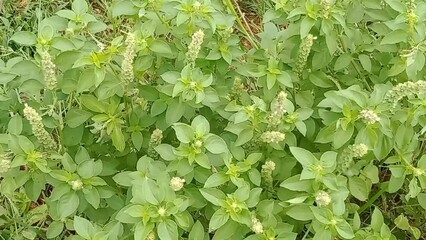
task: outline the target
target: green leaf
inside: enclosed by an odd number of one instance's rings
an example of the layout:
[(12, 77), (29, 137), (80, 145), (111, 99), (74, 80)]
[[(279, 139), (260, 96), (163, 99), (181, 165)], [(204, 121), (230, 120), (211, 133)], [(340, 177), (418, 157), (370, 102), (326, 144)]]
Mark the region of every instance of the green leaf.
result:
[(213, 204), (217, 206), (222, 206), (226, 197), (224, 193), (221, 191), (217, 189), (209, 188), (203, 188), (198, 190), (200, 191), (200, 192), (205, 199)]
[(166, 144), (159, 144), (155, 149), (158, 154), (159, 152), (160, 157), (165, 160), (167, 161), (171, 161), (176, 159), (176, 156), (174, 152), (174, 148), (170, 145)]
[(295, 205), (286, 212), (287, 215), (294, 219), (301, 221), (308, 221), (313, 219), (313, 215), (311, 210), (309, 206), (305, 205)]
[(421, 207), (426, 210), (426, 193), (419, 193), (417, 197), (417, 199)]
[(156, 116), (162, 113), (167, 109), (167, 105), (163, 100), (159, 99), (154, 102), (151, 107), (151, 116)]
[(302, 39), (306, 37), (309, 33), (311, 29), (314, 25), (316, 21), (313, 19), (307, 16), (306, 17), (305, 16), (301, 22), (300, 29), (300, 36)]
[(92, 95), (81, 95), (80, 99), (83, 106), (92, 111), (99, 113), (105, 113), (107, 109), (107, 105), (105, 103), (101, 102), (95, 97)]
[(337, 149), (341, 148), (343, 146), (352, 138), (354, 130), (354, 125), (352, 124), (350, 124), (345, 130), (341, 128), (336, 129), (334, 134), (333, 143), (334, 148)]
[(380, 232), (383, 224), (384, 224), (384, 219), (382, 214), (378, 208), (376, 207), (373, 212), (371, 219), (371, 226), (376, 232)]
[(128, 187), (132, 186), (132, 183), (130, 183), (134, 180), (130, 177), (130, 171), (123, 171), (125, 172), (121, 172), (115, 175), (114, 175), (113, 179), (117, 184)]
[(207, 169), (210, 169), (211, 165), (209, 159), (207, 155), (203, 153), (199, 154), (198, 153), (195, 157), (195, 162), (199, 165)]
[(296, 159), (302, 166), (306, 167), (310, 166), (314, 164), (318, 161), (314, 155), (310, 152), (302, 148), (296, 147), (290, 147), (290, 151)]
[(210, 232), (215, 230), (221, 227), (228, 221), (229, 217), (229, 213), (226, 212), (225, 209), (221, 208), (215, 212), (212, 216), (209, 223), (209, 230)]
[[(113, 17), (116, 17), (124, 15), (135, 15), (137, 14), (139, 9), (131, 2), (125, 1), (116, 1), (115, 3), (114, 1), (111, 7)], [(142, 238), (135, 238), (138, 239), (144, 239)]]
[(194, 129), (197, 134), (202, 136), (210, 132), (210, 125), (208, 121), (204, 116), (200, 115), (194, 118), (191, 123), (192, 128)]
[(248, 142), (252, 139), (254, 134), (252, 129), (245, 129), (239, 133), (238, 136), (238, 137), (235, 143), (235, 146), (240, 146)]
[(186, 231), (189, 231), (193, 224), (194, 224), (192, 215), (187, 211), (183, 211), (183, 212), (178, 213), (174, 215), (176, 223), (178, 224), (178, 226)]
[(137, 223), (134, 232), (134, 239), (146, 239), (147, 237), (151, 232), (154, 228), (154, 224), (150, 223), (149, 223), (146, 225), (141, 221)]
[(72, 4), (72, 9), (75, 13), (79, 15), (88, 11), (88, 5), (86, 1), (87, 0), (74, 0)]
[(65, 153), (61, 159), (61, 162), (65, 170), (69, 172), (75, 172), (77, 167), (77, 166), (71, 157), (68, 153)]
[(34, 33), (26, 31), (20, 31), (22, 32), (17, 32), (12, 35), (11, 40), (21, 45), (27, 46), (31, 46), (36, 44), (37, 42), (37, 37)]
[(219, 154), (228, 152), (228, 149), (226, 144), (224, 140), (218, 136), (212, 134), (206, 139), (205, 144), (206, 149), (210, 152), (214, 154)]
[(161, 240), (178, 240), (178, 233), (177, 226), (175, 222), (169, 219), (167, 219), (163, 222), (160, 222), (157, 227), (157, 231), (158, 235)]
[(178, 122), (183, 115), (185, 111), (185, 104), (178, 101), (173, 101), (168, 107), (166, 113), (166, 123), (169, 124), (175, 123)]
[(59, 236), (62, 232), (64, 227), (64, 223), (59, 221), (53, 221), (49, 226), (46, 233), (46, 237), (49, 239), (55, 238), (55, 237)]
[(280, 186), (288, 189), (294, 191), (310, 191), (312, 183), (312, 181), (310, 180), (300, 180), (300, 175), (295, 175), (293, 176), (288, 178), (281, 183)]
[(77, 93), (81, 93), (87, 91), (89, 91), (91, 87), (95, 85), (95, 80), (96, 78), (95, 73), (93, 69), (89, 68), (90, 69), (85, 69), (81, 74), (78, 81), (77, 88)]
[(76, 192), (72, 191), (67, 193), (61, 197), (58, 203), (58, 212), (60, 213), (60, 217), (63, 218), (67, 217), (74, 213), (77, 209), (79, 205), (79, 198)]
[(381, 43), (382, 45), (387, 44), (393, 44), (401, 42), (406, 42), (408, 37), (408, 35), (406, 31), (401, 29), (397, 29), (389, 33), (382, 39)]
[(173, 126), (174, 131), (175, 129), (176, 135), (176, 136), (181, 143), (190, 143), (194, 138), (195, 137), (193, 128), (190, 126), (186, 124), (180, 123), (175, 123)]
[(341, 70), (347, 67), (350, 63), (352, 59), (352, 56), (350, 54), (346, 53), (338, 57), (336, 61), (334, 66), (334, 70), (337, 71)]
[(141, 149), (143, 141), (143, 136), (141, 132), (133, 132), (131, 135), (132, 142), (135, 148), (139, 151)]
[(114, 145), (117, 150), (121, 152), (124, 151), (125, 147), (125, 141), (124, 136), (122, 132), (121, 128), (117, 127), (116, 126), (113, 130), (111, 138), (112, 138), (113, 145)]
[(18, 115), (14, 115), (10, 120), (8, 124), (8, 132), (12, 134), (19, 135), (22, 131), (23, 128), (22, 117)]
[(72, 128), (75, 128), (79, 126), (88, 120), (92, 115), (90, 112), (80, 109), (71, 109), (67, 114), (65, 118), (65, 120), (68, 126)]
[(260, 198), (260, 194), (262, 193), (263, 189), (261, 188), (254, 188), (250, 190), (249, 198), (246, 200), (247, 206), (247, 207), (251, 208), (256, 206), (259, 202)]
[(366, 201), (368, 198), (369, 193), (371, 189), (371, 184), (368, 184), (366, 181), (359, 177), (350, 177), (348, 181), (349, 185), (349, 189), (351, 194), (356, 198), (361, 201)]
[(93, 234), (94, 236), (95, 230), (91, 222), (84, 218), (82, 218), (78, 216), (74, 216), (74, 228), (75, 230), (78, 234), (86, 239), (90, 239)]
[(198, 221), (193, 225), (192, 229), (189, 234), (188, 239), (189, 240), (200, 240), (204, 239), (204, 228), (200, 221)]
[(157, 53), (167, 56), (168, 56), (172, 55), (172, 51), (170, 47), (165, 41), (159, 40), (155, 40), (150, 47), (150, 50)]
[(85, 198), (89, 204), (93, 206), (93, 208), (98, 209), (100, 202), (100, 196), (98, 190), (94, 187), (93, 186), (90, 190), (84, 191)]
[(364, 54), (360, 54), (358, 57), (361, 64), (364, 69), (365, 70), (369, 72), (371, 72), (371, 68), (372, 68), (370, 57)]
[(335, 227), (340, 236), (345, 239), (351, 239), (355, 237), (355, 236), (351, 227), (346, 221), (342, 221), (335, 225)]
[(219, 186), (223, 184), (228, 181), (229, 181), (229, 176), (223, 173), (219, 172), (217, 173), (213, 173), (206, 181), (204, 185), (205, 188), (210, 188)]

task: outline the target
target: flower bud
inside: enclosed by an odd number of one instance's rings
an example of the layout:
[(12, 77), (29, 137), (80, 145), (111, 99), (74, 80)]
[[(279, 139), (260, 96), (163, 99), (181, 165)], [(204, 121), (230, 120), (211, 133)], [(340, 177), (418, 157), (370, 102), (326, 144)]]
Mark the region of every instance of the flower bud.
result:
[(76, 191), (81, 190), (83, 188), (83, 184), (81, 180), (79, 179), (75, 180), (71, 181), (70, 180), (69, 185), (71, 185), (71, 188)]
[(194, 147), (197, 148), (201, 148), (203, 145), (203, 141), (199, 140), (196, 140), (194, 143)]
[(275, 169), (276, 165), (275, 162), (274, 162), (270, 160), (268, 160), (268, 162), (267, 160), (263, 166), (262, 164), (262, 171), (266, 171), (272, 173)]
[(318, 206), (326, 206), (330, 204), (332, 200), (330, 196), (327, 192), (320, 190), (322, 191), (318, 191), (315, 197), (315, 200)]
[(365, 109), (360, 112), (360, 118), (366, 123), (370, 125), (380, 121), (381, 120), (379, 116), (372, 110)]
[(4, 153), (0, 154), (0, 173), (4, 173), (8, 172), (11, 167), (11, 154), (7, 153)]
[(202, 5), (201, 4), (199, 1), (195, 1), (193, 5), (193, 7), (196, 12), (199, 11)]
[(166, 213), (166, 209), (164, 207), (160, 207), (157, 212), (161, 217), (164, 217)]
[(170, 181), (170, 186), (173, 190), (174, 191), (178, 191), (182, 189), (184, 185), (185, 181), (185, 179), (177, 177), (173, 177)]
[(284, 140), (285, 138), (285, 134), (277, 131), (267, 131), (262, 134), (261, 137), (262, 142), (269, 143), (278, 143)]
[(241, 78), (240, 77), (236, 77), (234, 81), (232, 90), (231, 91), (228, 95), (228, 99), (232, 101), (233, 100), (237, 100), (235, 101), (239, 102), (241, 101), (241, 97), (244, 91), (244, 85)]
[(424, 175), (426, 172), (424, 169), (418, 168), (413, 168), (413, 172), (414, 176), (418, 177)]
[(262, 223), (255, 217), (253, 217), (252, 220), (252, 224), (251, 229), (254, 233), (258, 234), (262, 234), (264, 232)]
[(156, 240), (157, 238), (155, 232), (150, 232), (146, 239), (147, 240)]
[(148, 151), (148, 156), (156, 160), (159, 158), (159, 154), (155, 151), (155, 149), (159, 144), (160, 146), (163, 136), (162, 131), (159, 129), (155, 129), (151, 135)]
[(362, 143), (360, 144), (354, 144), (352, 147), (353, 156), (356, 158), (360, 158), (367, 154), (368, 152), (368, 146)]

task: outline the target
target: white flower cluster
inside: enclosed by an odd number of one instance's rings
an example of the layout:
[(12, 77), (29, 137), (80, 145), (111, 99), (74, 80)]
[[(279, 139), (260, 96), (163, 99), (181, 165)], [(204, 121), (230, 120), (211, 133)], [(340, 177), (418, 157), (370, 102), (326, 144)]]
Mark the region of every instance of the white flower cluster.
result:
[(170, 181), (170, 186), (173, 190), (174, 191), (178, 191), (182, 189), (184, 185), (185, 181), (185, 179), (177, 177), (173, 177)]
[(373, 124), (380, 121), (381, 120), (377, 113), (372, 110), (366, 109), (365, 109), (360, 112), (360, 117), (365, 123), (369, 124)]
[(186, 60), (187, 64), (194, 65), (197, 58), (203, 42), (205, 34), (204, 33), (201, 29), (200, 29), (192, 35), (192, 40), (188, 47), (188, 50), (186, 54)]
[(251, 229), (254, 233), (258, 234), (262, 234), (264, 231), (262, 223), (255, 217), (252, 217), (252, 224)]
[(322, 11), (321, 11), (323, 15), (323, 17), (327, 19), (328, 17), (329, 19), (331, 7), (330, 0), (321, 0), (320, 2), (321, 8), (322, 6)]
[(315, 198), (316, 203), (320, 206), (328, 206), (331, 202), (332, 200), (330, 196), (327, 192), (321, 190), (316, 193)]
[(351, 149), (352, 151), (353, 157), (358, 158), (360, 158), (367, 154), (369, 149), (368, 150), (368, 146), (362, 143), (360, 144), (356, 144), (352, 145)]
[(287, 94), (285, 91), (281, 91), (278, 95), (276, 99), (276, 104), (271, 108), (272, 112), (268, 117), (268, 125), (269, 127), (273, 127), (279, 125), (281, 122), (284, 115), (287, 111), (285, 109), (285, 102), (287, 98)]
[(273, 184), (273, 171), (275, 170), (276, 166), (275, 162), (268, 160), (262, 165), (261, 174), (262, 177), (265, 185), (271, 188)]
[(50, 150), (55, 150), (57, 146), (55, 141), (54, 140), (50, 135), (44, 128), (44, 126), (42, 122), (42, 118), (37, 112), (35, 109), (25, 104), (25, 107), (23, 111), (24, 116), (29, 122), (32, 128), (32, 130), (34, 134), (40, 143), (45, 149)]
[(285, 138), (285, 134), (277, 131), (267, 131), (263, 133), (262, 133), (261, 137), (261, 141), (267, 143), (278, 143), (284, 140)]
[(136, 39), (134, 34), (133, 33), (129, 33), (125, 41), (126, 47), (126, 49), (124, 53), (124, 57), (121, 68), (122, 68), (122, 81), (126, 86), (134, 80), (133, 63), (134, 58), (136, 55)]
[(11, 167), (11, 160), (7, 158), (3, 158), (3, 156), (0, 156), (1, 160), (0, 158), (0, 173), (4, 173), (8, 171)]
[(69, 184), (73, 190), (78, 191), (76, 190), (81, 190), (83, 187), (83, 182), (79, 179), (71, 181), (70, 180)]
[(163, 138), (162, 130), (158, 129), (155, 129), (151, 135), (148, 150), (148, 156), (156, 160), (158, 159), (159, 155), (156, 151), (155, 148), (159, 145), (160, 145)]
[(402, 83), (401, 83), (395, 86), (386, 94), (385, 99), (387, 101), (393, 104), (393, 108), (394, 106), (395, 108), (399, 101), (406, 97), (412, 97), (420, 95), (418, 94), (422, 94), (426, 93), (426, 81), (419, 81), (414, 82), (410, 81)]
[(56, 71), (56, 67), (54, 63), (53, 63), (50, 55), (47, 51), (43, 51), (41, 54), (41, 62), (43, 75), (48, 89), (50, 90), (54, 90), (56, 88), (57, 84)]
[(314, 41), (317, 37), (313, 36), (312, 34), (308, 34), (305, 39), (304, 38), (299, 49), (298, 56), (296, 62), (295, 68), (295, 72), (300, 76), (305, 68), (311, 49), (313, 45)]
[(275, 162), (274, 162), (270, 160), (268, 160), (268, 162), (267, 160), (263, 166), (262, 164), (262, 170), (269, 172), (271, 172), (272, 173), (275, 169), (276, 165)]
[(157, 238), (155, 232), (150, 232), (146, 239), (147, 240), (156, 240)]
[(157, 212), (161, 217), (164, 217), (166, 213), (166, 209), (164, 207), (160, 207)]

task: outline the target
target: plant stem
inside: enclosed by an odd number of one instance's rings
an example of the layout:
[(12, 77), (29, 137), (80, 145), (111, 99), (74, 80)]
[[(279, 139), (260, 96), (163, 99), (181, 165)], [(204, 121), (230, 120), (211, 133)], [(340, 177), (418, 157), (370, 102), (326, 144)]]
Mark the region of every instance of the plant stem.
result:
[(226, 2), (226, 4), (229, 9), (236, 18), (238, 24), (241, 29), (241, 30), (245, 35), (247, 39), (250, 43), (255, 49), (259, 49), (258, 45), (256, 43), (253, 39), (251, 35), (249, 34), (247, 30), (244, 26), (243, 22), (241, 20), (240, 16), (235, 9), (233, 3), (230, 1), (232, 0), (225, 0)]
[(387, 182), (380, 184), (380, 189), (373, 197), (372, 196), (368, 202), (367, 202), (362, 206), (358, 209), (358, 214), (360, 214), (370, 207), (384, 192), (386, 192), (388, 186), (388, 182)]

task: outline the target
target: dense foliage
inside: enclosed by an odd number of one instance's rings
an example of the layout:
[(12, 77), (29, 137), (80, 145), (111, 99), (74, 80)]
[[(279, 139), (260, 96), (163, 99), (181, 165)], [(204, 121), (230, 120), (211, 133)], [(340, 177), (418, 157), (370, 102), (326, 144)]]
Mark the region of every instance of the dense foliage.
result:
[(0, 239), (175, 240), (179, 239), (200, 240), (274, 240), (312, 239), (317, 240), (354, 239), (358, 240), (425, 239), (426, 225), (426, 83), (425, 79), (426, 24), (426, 1), (419, 0), (272, 0), (256, 29), (235, 0), (127, 0), (97, 1), (75, 0), (71, 3), (59, 1), (5, 1), (1, 8), (0, 113)]

